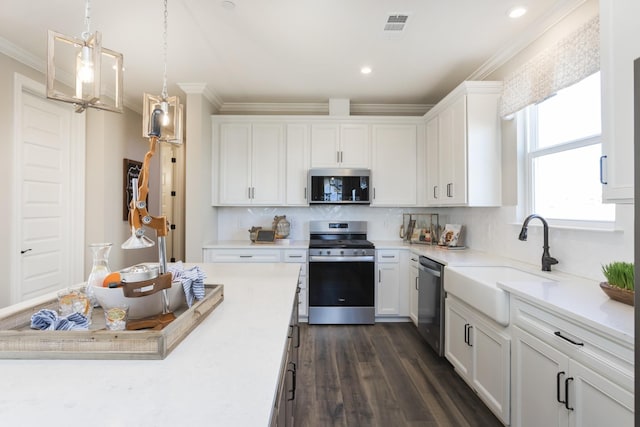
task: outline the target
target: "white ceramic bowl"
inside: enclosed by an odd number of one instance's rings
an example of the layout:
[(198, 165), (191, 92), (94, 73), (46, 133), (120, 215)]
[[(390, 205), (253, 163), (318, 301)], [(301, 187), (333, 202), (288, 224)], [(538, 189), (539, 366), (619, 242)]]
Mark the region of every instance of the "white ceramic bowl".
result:
[[(122, 288), (113, 288), (97, 287), (93, 286), (94, 294), (100, 306), (105, 307), (127, 304), (129, 307), (129, 313), (128, 315), (130, 319), (139, 319), (163, 313), (162, 312), (162, 292), (160, 291), (148, 296), (132, 298), (125, 297)], [(186, 304), (186, 300), (181, 281), (173, 281), (171, 287), (167, 291), (169, 297), (170, 309), (173, 312), (182, 305)]]

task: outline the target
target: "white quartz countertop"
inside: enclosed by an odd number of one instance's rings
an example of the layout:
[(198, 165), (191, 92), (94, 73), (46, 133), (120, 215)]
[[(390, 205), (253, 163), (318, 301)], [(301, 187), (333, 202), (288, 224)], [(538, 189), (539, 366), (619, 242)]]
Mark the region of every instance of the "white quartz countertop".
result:
[(400, 240), (395, 241), (375, 241), (376, 249), (407, 249), (417, 255), (425, 256), (454, 270), (458, 267), (471, 266), (508, 266), (552, 279), (536, 281), (513, 281), (497, 282), (497, 286), (513, 295), (580, 322), (592, 328), (632, 346), (634, 342), (634, 308), (611, 299), (600, 289), (598, 281), (583, 278), (557, 271), (542, 272), (540, 265), (529, 264), (471, 249), (453, 250), (433, 245), (408, 244)]
[(561, 275), (557, 275), (557, 281), (512, 281), (498, 282), (498, 287), (525, 300), (536, 304), (570, 318), (633, 347), (634, 343), (634, 307), (610, 299), (600, 288), (598, 282), (594, 281)]
[(207, 274), (206, 283), (224, 283), (224, 300), (165, 360), (0, 360), (0, 376), (2, 383), (0, 394), (0, 424), (8, 426), (178, 426), (269, 426), (281, 365), (285, 353), (291, 312), (295, 296), (300, 266), (292, 263), (261, 264), (198, 264)]
[(203, 245), (203, 249), (245, 249), (249, 248), (254, 249), (308, 249), (309, 244), (309, 240), (289, 240), (287, 239), (277, 240), (273, 243), (253, 243), (249, 239), (245, 240), (232, 240), (209, 242)]

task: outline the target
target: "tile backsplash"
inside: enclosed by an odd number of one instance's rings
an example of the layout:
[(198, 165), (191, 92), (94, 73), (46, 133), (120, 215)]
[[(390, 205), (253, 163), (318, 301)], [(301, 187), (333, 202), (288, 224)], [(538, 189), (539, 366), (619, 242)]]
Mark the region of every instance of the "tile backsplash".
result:
[[(248, 230), (253, 226), (271, 227), (274, 215), (286, 215), (291, 224), (290, 238), (294, 240), (307, 240), (309, 231), (308, 226), (310, 220), (363, 220), (368, 222), (368, 239), (373, 240), (400, 240), (399, 229), (403, 220), (403, 213), (439, 213), (440, 224), (455, 223), (464, 225), (463, 233), (464, 243), (468, 247), (536, 265), (540, 262), (542, 251), (542, 228), (533, 223), (529, 226), (529, 241), (521, 242), (517, 238), (522, 223), (516, 219), (516, 207), (485, 208), (376, 208), (361, 206), (324, 205), (298, 208), (290, 207), (275, 208), (271, 207), (218, 207), (218, 240), (249, 240)], [(616, 260), (633, 262), (633, 206), (618, 205), (616, 209), (616, 231), (597, 231), (577, 229), (555, 228), (550, 229), (550, 253), (560, 261), (553, 269), (596, 280), (602, 280), (601, 265)]]

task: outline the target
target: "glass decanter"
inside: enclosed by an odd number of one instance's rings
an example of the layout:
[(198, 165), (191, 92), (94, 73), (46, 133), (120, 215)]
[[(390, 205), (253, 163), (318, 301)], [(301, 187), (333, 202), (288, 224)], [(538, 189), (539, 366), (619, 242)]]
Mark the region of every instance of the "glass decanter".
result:
[(108, 257), (113, 243), (95, 243), (89, 245), (93, 254), (93, 260), (92, 269), (87, 280), (86, 294), (96, 306), (94, 286), (102, 287), (104, 278), (111, 272), (108, 265)]

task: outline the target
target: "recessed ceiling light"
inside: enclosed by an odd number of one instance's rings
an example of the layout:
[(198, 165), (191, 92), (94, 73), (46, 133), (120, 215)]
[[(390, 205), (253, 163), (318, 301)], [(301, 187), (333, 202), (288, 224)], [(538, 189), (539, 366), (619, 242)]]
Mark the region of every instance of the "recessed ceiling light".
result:
[(511, 18), (518, 18), (526, 14), (527, 10), (525, 7), (521, 6), (517, 6), (512, 8), (508, 11), (508, 16)]
[(362, 72), (360, 73), (367, 75), (365, 74), (370, 74), (372, 71), (371, 67), (367, 66), (363, 66), (360, 71)]

